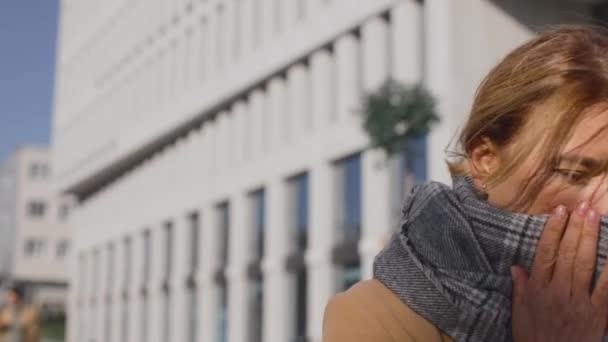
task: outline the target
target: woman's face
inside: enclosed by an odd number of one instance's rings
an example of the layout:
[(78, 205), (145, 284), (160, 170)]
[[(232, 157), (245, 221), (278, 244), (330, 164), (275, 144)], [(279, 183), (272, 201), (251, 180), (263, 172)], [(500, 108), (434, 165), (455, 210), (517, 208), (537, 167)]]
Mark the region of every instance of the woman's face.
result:
[[(589, 201), (592, 207), (599, 211), (603, 215), (608, 215), (608, 179), (607, 175), (608, 157), (608, 132), (603, 131), (595, 137), (592, 136), (608, 123), (608, 110), (597, 114), (586, 116), (575, 129), (570, 140), (566, 144), (564, 149), (560, 155), (560, 161), (549, 179), (536, 198), (525, 211), (530, 214), (541, 214), (550, 213), (557, 205), (564, 205), (570, 210), (574, 209), (579, 202)], [(540, 159), (535, 157), (539, 152), (532, 153), (516, 171), (502, 182), (487, 190), (489, 202), (498, 207), (508, 209), (507, 205), (519, 194), (512, 189), (521, 189), (521, 185), (533, 174), (537, 166), (535, 162)]]

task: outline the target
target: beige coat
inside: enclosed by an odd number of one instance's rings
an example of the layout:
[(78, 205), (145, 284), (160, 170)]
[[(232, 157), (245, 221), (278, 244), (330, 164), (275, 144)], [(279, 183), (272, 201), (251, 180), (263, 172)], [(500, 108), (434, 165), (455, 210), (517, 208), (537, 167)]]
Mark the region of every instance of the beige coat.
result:
[[(39, 342), (40, 339), (39, 334), (39, 316), (38, 309), (32, 305), (26, 305), (22, 310), (18, 318), (23, 326), (22, 337), (22, 342)], [(0, 342), (9, 342), (8, 337), (9, 335), (10, 325), (14, 318), (11, 311), (8, 307), (0, 312)]]
[(323, 327), (323, 342), (412, 342), (416, 341), (431, 342), (443, 342), (454, 341), (424, 318), (417, 314), (406, 305), (392, 292), (377, 280), (367, 280), (357, 284), (347, 291), (334, 296), (326, 306)]

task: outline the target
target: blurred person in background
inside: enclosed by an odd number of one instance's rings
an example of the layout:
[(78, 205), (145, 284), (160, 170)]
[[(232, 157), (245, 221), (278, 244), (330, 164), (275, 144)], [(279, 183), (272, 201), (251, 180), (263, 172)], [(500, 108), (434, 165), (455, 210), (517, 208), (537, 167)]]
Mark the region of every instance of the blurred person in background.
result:
[(460, 134), (458, 153), (448, 164), (453, 178), (453, 187), (433, 182), (414, 189), (404, 204), (401, 228), (374, 261), (374, 279), (362, 281), (330, 300), (325, 312), (323, 342), (456, 341), (602, 341), (608, 321), (608, 272), (602, 271), (608, 252), (608, 217), (599, 217), (608, 214), (608, 34), (605, 29), (585, 26), (562, 26), (545, 31), (508, 54), (486, 77), (478, 88), (468, 120)]
[(0, 342), (40, 342), (39, 333), (39, 315), (38, 310), (34, 305), (25, 303), (24, 292), (24, 288), (18, 285), (15, 285), (7, 290), (7, 305), (0, 313)]

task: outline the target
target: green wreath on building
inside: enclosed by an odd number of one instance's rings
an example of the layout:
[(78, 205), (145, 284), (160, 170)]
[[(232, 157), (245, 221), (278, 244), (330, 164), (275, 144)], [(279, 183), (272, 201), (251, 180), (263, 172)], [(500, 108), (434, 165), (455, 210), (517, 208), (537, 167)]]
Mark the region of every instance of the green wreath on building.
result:
[(436, 111), (436, 101), (432, 94), (421, 85), (406, 85), (389, 78), (385, 83), (380, 86), (377, 90), (365, 95), (363, 101), (363, 125), (365, 130), (370, 138), (372, 148), (382, 148), (388, 156), (407, 149), (409, 140), (428, 134), (434, 124), (439, 123), (439, 117)]

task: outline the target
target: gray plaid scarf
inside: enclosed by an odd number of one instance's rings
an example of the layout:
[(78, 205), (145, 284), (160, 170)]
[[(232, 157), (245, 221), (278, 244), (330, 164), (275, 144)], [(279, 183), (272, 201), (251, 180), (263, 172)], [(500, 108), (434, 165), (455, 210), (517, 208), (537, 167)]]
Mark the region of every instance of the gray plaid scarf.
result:
[[(412, 309), (457, 341), (485, 342), (490, 341), (511, 341), (511, 284), (510, 267), (515, 264), (520, 265), (529, 270), (532, 264), (535, 251), (547, 216), (534, 216), (509, 212), (493, 207), (480, 197), (469, 177), (455, 177), (453, 190), (444, 184), (433, 182), (414, 188), (404, 205), (400, 232), (396, 233), (388, 244), (376, 258), (374, 265), (374, 277), (384, 284)], [(608, 250), (608, 218), (602, 217), (596, 274), (596, 278), (604, 263)]]

